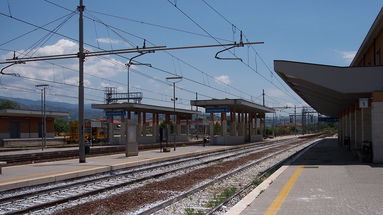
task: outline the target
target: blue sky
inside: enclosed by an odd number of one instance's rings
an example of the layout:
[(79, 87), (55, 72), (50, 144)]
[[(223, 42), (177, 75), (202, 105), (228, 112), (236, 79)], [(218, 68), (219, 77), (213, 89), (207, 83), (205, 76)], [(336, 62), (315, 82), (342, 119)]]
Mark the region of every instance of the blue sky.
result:
[[(266, 44), (253, 46), (258, 54), (251, 48), (245, 47), (235, 49), (235, 54), (243, 59), (244, 64), (239, 61), (225, 61), (213, 59), (219, 48), (171, 51), (172, 56), (164, 52), (145, 55), (136, 60), (151, 64), (159, 70), (142, 66), (133, 66), (131, 74), (131, 91), (142, 91), (144, 95), (143, 103), (171, 106), (170, 98), (173, 92), (165, 79), (168, 75), (164, 71), (183, 76), (188, 79), (176, 84), (183, 89), (177, 89), (177, 93), (180, 98), (178, 108), (189, 108), (189, 100), (194, 98), (197, 91), (200, 99), (240, 97), (260, 103), (262, 88), (266, 93), (266, 104), (270, 106), (297, 105), (305, 104), (273, 72), (273, 61), (278, 59), (344, 66), (348, 66), (382, 6), (381, 1), (358, 1), (354, 0), (324, 1), (300, 0), (293, 1), (269, 0), (265, 1), (243, 0), (232, 1), (222, 0), (169, 0), (115, 0), (111, 1), (91, 0), (83, 0), (86, 6), (85, 31), (85, 42), (93, 46), (86, 46), (87, 50), (130, 48), (131, 44), (141, 46), (144, 38), (153, 44), (171, 47), (196, 45), (217, 44), (215, 40), (181, 13), (174, 4), (222, 43), (239, 39), (239, 29), (243, 30), (245, 36), (251, 41), (262, 41)], [(77, 60), (62, 60), (49, 63), (39, 62), (13, 66), (5, 71), (20, 73), (22, 77), (2, 76), (0, 80), (0, 95), (25, 98), (39, 99), (39, 92), (34, 89), (34, 85), (50, 80), (48, 100), (77, 103)], [(0, 0), (0, 9), (0, 26), (4, 29), (0, 33), (0, 56), (2, 61), (11, 56), (10, 50), (22, 53), (48, 33), (40, 29), (11, 42), (7, 41), (36, 28), (10, 18), (6, 14), (40, 26), (71, 13), (44, 0)], [(85, 66), (86, 103), (100, 103), (103, 99), (103, 86), (116, 86), (120, 92), (126, 92), (126, 68), (123, 66), (128, 60), (117, 56), (100, 57), (87, 58)], [(52, 54), (73, 53), (77, 52), (77, 42), (54, 34), (45, 42), (31, 49), (28, 54), (34, 56)], [(77, 40), (78, 34), (78, 15), (74, 14), (57, 32)], [(49, 1), (71, 10), (76, 8), (78, 1), (58, 0)], [(193, 32), (193, 34), (166, 29), (151, 25), (139, 23), (132, 20)], [(236, 27), (227, 22), (213, 11), (205, 2), (218, 11)], [(52, 30), (65, 19), (61, 19), (45, 27)], [(126, 53), (127, 59), (135, 55)], [(99, 22), (104, 23), (114, 28), (107, 27)], [(229, 52), (223, 56), (232, 57)]]

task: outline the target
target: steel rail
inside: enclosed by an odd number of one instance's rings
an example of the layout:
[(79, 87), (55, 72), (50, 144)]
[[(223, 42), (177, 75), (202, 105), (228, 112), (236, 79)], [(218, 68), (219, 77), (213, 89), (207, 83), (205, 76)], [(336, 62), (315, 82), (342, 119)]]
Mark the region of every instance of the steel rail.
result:
[[(151, 179), (154, 177), (159, 177), (179, 171), (192, 168), (198, 166), (205, 165), (230, 158), (233, 158), (233, 155), (226, 155), (228, 156), (221, 157), (203, 162), (171, 170), (142, 177), (143, 178), (134, 179), (130, 181), (123, 182), (116, 185), (106, 186), (98, 186), (102, 188), (90, 190), (77, 195), (74, 195), (60, 199), (51, 201), (50, 202), (33, 205), (28, 206), (21, 209), (3, 213), (0, 214), (15, 214), (24, 213), (40, 209), (70, 201), (76, 199), (93, 195), (112, 189), (114, 189), (125, 186)], [(286, 144), (291, 144), (285, 142), (293, 140), (291, 139), (283, 141), (273, 143), (273, 145), (263, 146), (256, 145), (252, 147), (254, 147), (254, 151), (250, 152), (248, 151), (239, 153), (235, 156), (239, 157), (243, 154), (250, 154), (255, 153)], [(37, 195), (42, 195), (53, 192), (58, 191), (64, 188), (60, 188), (44, 191), (39, 192), (36, 194), (34, 193), (23, 196), (27, 198), (32, 198)], [(93, 183), (91, 182), (79, 182), (78, 185), (86, 183)], [(16, 197), (16, 199), (11, 199), (11, 201), (18, 201)], [(6, 201), (3, 205), (7, 203), (11, 203), (13, 202)], [(128, 172), (130, 173), (125, 174), (132, 174), (132, 172)], [(246, 148), (241, 150), (247, 150)], [(158, 168), (157, 166), (152, 168)], [(89, 186), (95, 186), (93, 185), (88, 185)], [(174, 165), (173, 163), (169, 165)], [(145, 171), (144, 169), (140, 171)]]
[(295, 145), (267, 155), (266, 156), (249, 163), (240, 168), (235, 169), (232, 171), (228, 173), (222, 175), (210, 181), (192, 189), (181, 194), (171, 199), (161, 203), (153, 207), (139, 213), (137, 214), (140, 215), (147, 215), (151, 214), (168, 206), (182, 199), (186, 198), (186, 197), (202, 190), (211, 185), (227, 178), (236, 174), (237, 173), (249, 168), (262, 162), (276, 155), (278, 155), (293, 148), (297, 147), (300, 145)]

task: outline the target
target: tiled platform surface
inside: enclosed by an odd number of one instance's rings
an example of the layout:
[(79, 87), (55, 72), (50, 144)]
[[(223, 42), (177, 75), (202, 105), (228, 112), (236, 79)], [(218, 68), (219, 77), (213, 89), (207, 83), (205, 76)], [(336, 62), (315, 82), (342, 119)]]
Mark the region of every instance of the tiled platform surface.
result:
[(352, 156), (350, 152), (346, 151), (337, 145), (336, 139), (324, 139), (318, 143), (295, 161), (284, 171), (277, 177), (273, 183), (248, 205), (244, 201), (240, 202), (231, 209), (240, 208), (241, 203), (244, 210), (231, 210), (226, 214), (256, 215), (260, 214), (297, 215), (312, 215), (321, 214), (352, 215), (363, 214), (367, 215), (383, 214), (383, 165), (378, 165), (361, 163)]

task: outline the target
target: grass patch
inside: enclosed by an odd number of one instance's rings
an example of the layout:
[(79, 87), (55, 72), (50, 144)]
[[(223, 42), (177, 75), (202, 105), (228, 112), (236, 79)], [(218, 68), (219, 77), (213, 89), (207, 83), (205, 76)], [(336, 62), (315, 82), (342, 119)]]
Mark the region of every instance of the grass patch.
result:
[(214, 199), (209, 202), (208, 201), (207, 207), (212, 208), (217, 206), (224, 202), (227, 199), (235, 194), (236, 190), (236, 188), (232, 187), (233, 188), (228, 188), (223, 191), (223, 192), (219, 194), (214, 196)]
[(203, 215), (205, 214), (203, 210), (196, 210), (192, 208), (186, 208), (185, 211), (186, 215)]

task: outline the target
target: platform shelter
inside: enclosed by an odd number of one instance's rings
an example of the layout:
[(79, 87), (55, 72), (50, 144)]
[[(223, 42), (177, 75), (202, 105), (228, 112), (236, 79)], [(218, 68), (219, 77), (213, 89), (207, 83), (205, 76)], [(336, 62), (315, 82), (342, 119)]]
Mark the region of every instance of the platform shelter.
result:
[(382, 8), (364, 40), (351, 64), (347, 67), (343, 67), (296, 62), (278, 60), (274, 61), (274, 69), (281, 78), (304, 100), (317, 111), (321, 114), (333, 117), (339, 119), (339, 127), (338, 131), (339, 143), (350, 149), (363, 160), (371, 160), (375, 163), (383, 163), (383, 54), (383, 8)]
[[(225, 145), (229, 145), (242, 144), (248, 142), (262, 141), (265, 125), (265, 114), (274, 112), (273, 108), (268, 107), (251, 102), (241, 99), (212, 99), (210, 100), (192, 100), (191, 105), (205, 108), (206, 113), (210, 113), (209, 124), (209, 131), (212, 144)], [(219, 135), (214, 135), (214, 120), (215, 114), (220, 114), (220, 120), (221, 130)]]
[[(160, 142), (160, 118), (169, 126), (171, 124), (175, 124), (175, 135), (177, 142), (185, 142), (189, 141), (189, 127), (193, 114), (197, 114), (201, 112), (177, 108), (175, 109), (168, 107), (135, 103), (115, 103), (113, 104), (92, 104), (92, 108), (104, 110), (107, 118), (108, 125), (109, 143), (125, 144), (120, 140), (123, 138), (114, 138), (113, 129), (113, 120), (116, 116), (120, 117), (121, 123), (122, 125), (128, 122), (136, 124), (136, 138), (138, 144), (147, 144)], [(181, 134), (181, 121), (185, 121), (186, 127), (185, 132)], [(120, 129), (121, 136), (126, 135), (122, 129)], [(148, 118), (151, 118), (150, 123), (148, 123)], [(175, 114), (175, 123), (174, 121), (174, 116)], [(170, 131), (169, 127), (167, 131)]]

